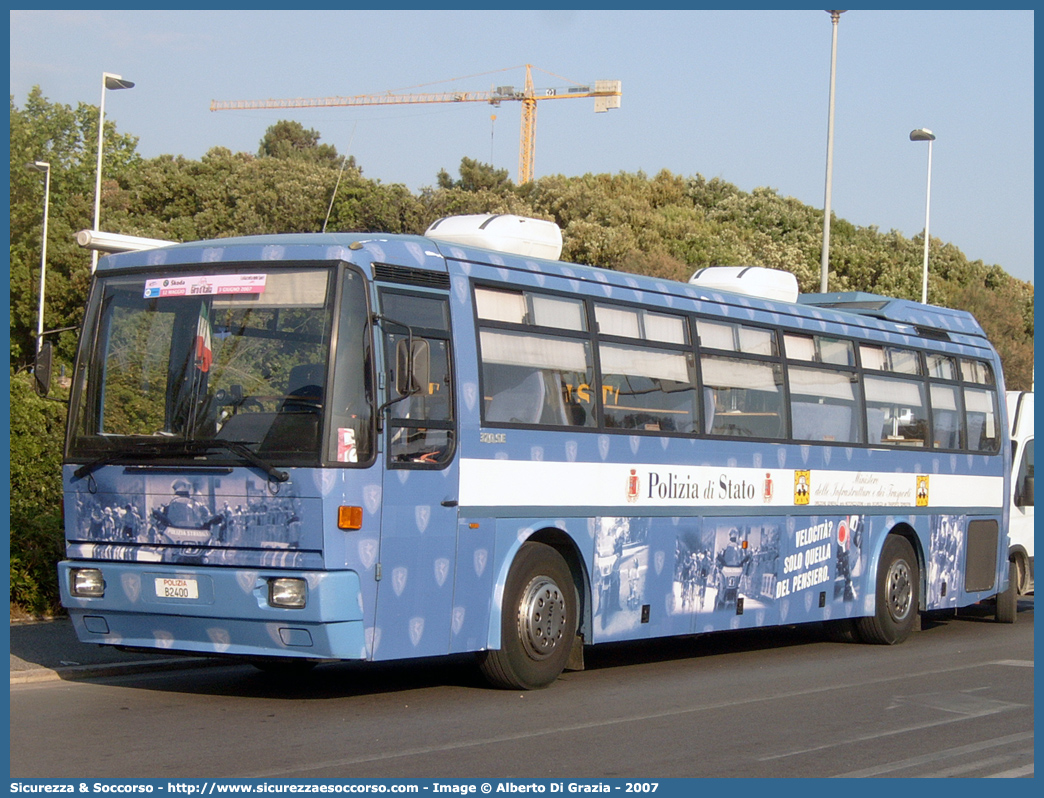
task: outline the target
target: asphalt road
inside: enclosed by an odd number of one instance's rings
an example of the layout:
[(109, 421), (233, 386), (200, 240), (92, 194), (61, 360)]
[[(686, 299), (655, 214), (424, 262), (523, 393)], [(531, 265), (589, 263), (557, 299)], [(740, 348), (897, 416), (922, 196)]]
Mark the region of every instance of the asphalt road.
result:
[(983, 608), (928, 619), (907, 642), (895, 648), (826, 642), (815, 626), (726, 634), (587, 649), (587, 670), (567, 673), (548, 689), (525, 693), (487, 689), (469, 659), (411, 661), (387, 665), (337, 664), (319, 666), (308, 676), (287, 681), (238, 665), (11, 685), (11, 777), (286, 778), (544, 778), (1033, 776), (1033, 599), (1022, 600), (1016, 625), (996, 624)]

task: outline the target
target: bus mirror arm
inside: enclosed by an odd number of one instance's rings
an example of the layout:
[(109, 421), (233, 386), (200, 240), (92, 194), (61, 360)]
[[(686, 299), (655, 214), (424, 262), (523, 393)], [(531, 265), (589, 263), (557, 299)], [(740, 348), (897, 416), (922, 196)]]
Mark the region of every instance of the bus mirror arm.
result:
[(386, 316), (374, 313), (372, 317), (373, 322), (380, 322), (387, 326), (399, 327), (406, 331), (407, 339), (396, 342), (396, 350), (394, 375), (394, 390), (397, 395), (389, 399), (378, 408), (377, 413), (378, 432), (382, 431), (384, 411), (405, 398), (420, 393), (430, 379), (430, 347), (426, 340), (414, 338), (413, 328), (409, 325)]

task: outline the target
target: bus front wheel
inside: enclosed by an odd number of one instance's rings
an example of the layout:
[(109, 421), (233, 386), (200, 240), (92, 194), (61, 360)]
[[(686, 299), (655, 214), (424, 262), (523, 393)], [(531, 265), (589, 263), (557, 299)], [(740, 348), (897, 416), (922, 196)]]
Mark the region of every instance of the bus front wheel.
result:
[(546, 687), (558, 678), (567, 663), (577, 630), (577, 600), (572, 578), (566, 562), (556, 550), (545, 544), (528, 542), (521, 547), (507, 578), (503, 597), (501, 629), (501, 649), (481, 653), (479, 659), (480, 667), (487, 680), (495, 686), (508, 689), (536, 689)]
[(868, 643), (893, 645), (906, 639), (913, 628), (918, 611), (918, 589), (920, 578), (916, 556), (909, 540), (894, 534), (887, 537), (882, 550), (876, 580), (875, 615), (868, 617), (859, 618), (856, 623), (861, 639)]

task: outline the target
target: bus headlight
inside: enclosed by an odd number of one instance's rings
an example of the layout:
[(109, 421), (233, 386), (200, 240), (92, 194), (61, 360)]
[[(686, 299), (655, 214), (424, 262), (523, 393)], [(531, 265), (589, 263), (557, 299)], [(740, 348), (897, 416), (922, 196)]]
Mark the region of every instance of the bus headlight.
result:
[(305, 580), (297, 578), (273, 578), (268, 581), (268, 602), (270, 606), (284, 608), (300, 609), (306, 607), (307, 593), (307, 588)]
[(104, 596), (105, 588), (105, 583), (101, 570), (94, 568), (72, 568), (70, 572), (70, 593), (76, 597), (84, 597), (99, 598)]

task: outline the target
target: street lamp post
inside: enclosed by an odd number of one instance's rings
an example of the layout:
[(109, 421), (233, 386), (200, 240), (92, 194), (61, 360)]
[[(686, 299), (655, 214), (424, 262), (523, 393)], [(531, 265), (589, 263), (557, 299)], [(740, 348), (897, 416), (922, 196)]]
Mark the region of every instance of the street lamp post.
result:
[(911, 130), (910, 141), (928, 141), (928, 158), (925, 220), (922, 286), (921, 303), (927, 304), (929, 254), (929, 228), (930, 206), (932, 150), (932, 144), (936, 137), (931, 131), (925, 128)]
[(827, 159), (826, 165), (824, 226), (821, 263), (821, 276), (820, 291), (826, 294), (828, 283), (829, 253), (831, 202), (834, 120), (836, 64), (838, 22), (843, 10), (828, 10), (832, 23), (832, 38), (829, 95)]
[[(104, 132), (104, 113), (106, 90), (130, 89), (134, 87), (135, 83), (123, 79), (121, 76), (105, 72), (102, 76), (102, 88), (99, 114), (97, 160), (93, 230), (99, 231), (102, 164)], [(92, 251), (92, 273), (96, 270), (98, 258), (98, 251)]]
[(25, 165), (28, 170), (44, 173), (45, 183), (41, 258), (38, 315), (36, 345), (36, 351), (39, 356), (42, 346), (44, 326), (45, 279), (46, 271), (48, 229), (50, 170), (50, 163), (41, 161), (36, 161)]

